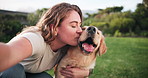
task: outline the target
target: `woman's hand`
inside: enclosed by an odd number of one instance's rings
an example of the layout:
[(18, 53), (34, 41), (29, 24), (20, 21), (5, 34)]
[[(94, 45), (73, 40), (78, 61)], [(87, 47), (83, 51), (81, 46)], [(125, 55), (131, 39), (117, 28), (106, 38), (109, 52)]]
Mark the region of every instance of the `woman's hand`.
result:
[(83, 78), (88, 76), (89, 74), (89, 70), (79, 69), (81, 68), (75, 68), (71, 66), (67, 66), (67, 67), (60, 71), (62, 75), (66, 77), (67, 78)]

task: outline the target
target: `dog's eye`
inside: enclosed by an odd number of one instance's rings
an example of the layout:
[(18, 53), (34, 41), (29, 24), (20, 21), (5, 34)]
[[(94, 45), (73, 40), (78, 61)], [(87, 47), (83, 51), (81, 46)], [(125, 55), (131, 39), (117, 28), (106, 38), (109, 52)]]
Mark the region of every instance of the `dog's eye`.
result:
[(82, 30), (85, 30), (84, 26), (83, 28), (82, 26)]
[(98, 32), (97, 30), (97, 34), (101, 34)]

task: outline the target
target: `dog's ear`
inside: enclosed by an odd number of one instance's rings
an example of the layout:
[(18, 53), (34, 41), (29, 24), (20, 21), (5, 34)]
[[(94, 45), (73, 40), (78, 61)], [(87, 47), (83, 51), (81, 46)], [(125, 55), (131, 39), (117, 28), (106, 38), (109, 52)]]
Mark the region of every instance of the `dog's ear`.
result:
[(102, 36), (100, 42), (100, 46), (98, 51), (100, 52), (98, 52), (99, 56), (100, 56), (106, 52), (107, 50), (106, 44), (104, 38), (104, 36)]
[(84, 26), (83, 25), (82, 30), (84, 30), (89, 26)]

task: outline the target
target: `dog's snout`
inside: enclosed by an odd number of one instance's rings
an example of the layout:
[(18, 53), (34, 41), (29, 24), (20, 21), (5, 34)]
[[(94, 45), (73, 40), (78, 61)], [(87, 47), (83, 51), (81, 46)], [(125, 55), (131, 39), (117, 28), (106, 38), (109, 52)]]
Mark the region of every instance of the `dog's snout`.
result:
[(88, 28), (87, 31), (87, 32), (91, 34), (95, 34), (96, 32), (96, 31), (95, 27), (92, 26)]

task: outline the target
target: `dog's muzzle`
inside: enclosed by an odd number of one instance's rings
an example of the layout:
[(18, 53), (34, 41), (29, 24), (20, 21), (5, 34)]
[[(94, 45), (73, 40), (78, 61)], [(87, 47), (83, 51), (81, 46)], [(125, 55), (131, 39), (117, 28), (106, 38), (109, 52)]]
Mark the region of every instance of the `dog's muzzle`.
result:
[(88, 27), (87, 30), (88, 34), (91, 34), (92, 35), (96, 33), (96, 31), (95, 27), (91, 26), (92, 27)]
[(80, 49), (85, 53), (88, 54), (92, 53), (97, 46), (98, 45), (94, 44), (94, 35), (96, 34), (96, 30), (95, 27), (91, 26), (92, 27), (88, 27), (86, 30), (87, 32), (87, 36), (85, 40), (84, 41), (80, 41), (79, 44)]

